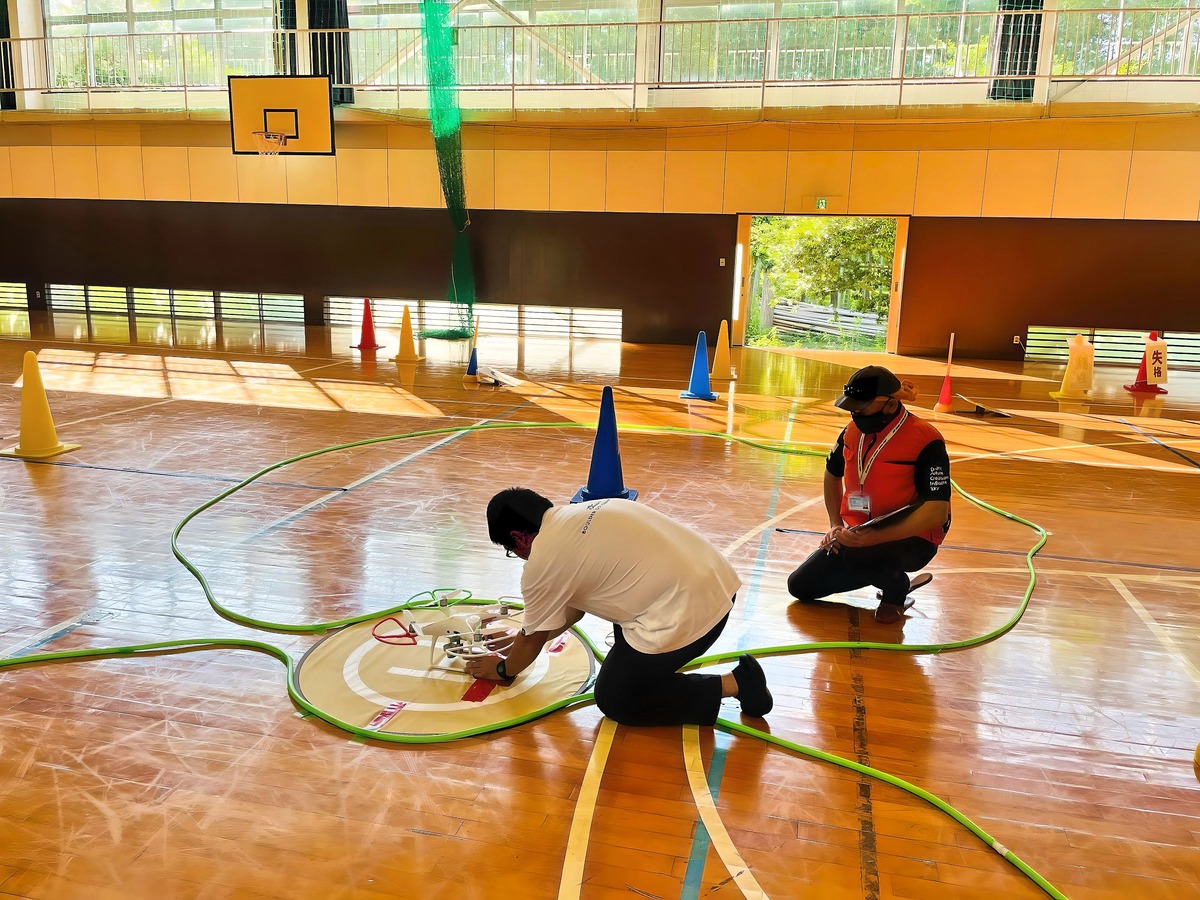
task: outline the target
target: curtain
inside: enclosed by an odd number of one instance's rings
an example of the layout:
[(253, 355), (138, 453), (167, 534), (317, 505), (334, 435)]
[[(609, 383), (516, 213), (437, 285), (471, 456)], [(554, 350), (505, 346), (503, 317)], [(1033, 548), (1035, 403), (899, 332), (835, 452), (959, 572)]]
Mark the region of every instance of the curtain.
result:
[(1009, 76), (994, 79), (989, 87), (988, 99), (1028, 101), (1033, 99), (1034, 78), (1015, 78), (1010, 76), (1032, 75), (1036, 74), (1042, 15), (1027, 12), (1031, 10), (1043, 10), (1043, 0), (999, 0), (999, 11), (1026, 11), (1017, 15), (1001, 15), (997, 32), (997, 47), (995, 76)]
[[(0, 47), (0, 88), (15, 88), (15, 81), (12, 56), (12, 45), (8, 40), (11, 36), (11, 30), (7, 0), (0, 0), (0, 37), (4, 42)], [(0, 90), (0, 110), (7, 110), (16, 109), (16, 95), (14, 91), (8, 90)]]
[[(333, 86), (333, 101), (334, 105), (354, 103), (354, 90), (346, 85), (352, 84), (349, 34), (345, 30), (338, 32), (312, 34), (311, 51), (312, 75), (329, 75)], [(308, 0), (309, 28), (314, 30), (331, 29), (349, 29), (348, 5), (347, 0)]]

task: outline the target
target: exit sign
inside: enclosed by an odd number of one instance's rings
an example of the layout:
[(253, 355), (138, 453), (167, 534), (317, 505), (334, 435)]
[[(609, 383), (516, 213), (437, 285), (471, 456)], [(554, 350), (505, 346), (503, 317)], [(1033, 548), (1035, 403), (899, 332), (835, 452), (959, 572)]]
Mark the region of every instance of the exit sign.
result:
[(827, 207), (827, 198), (817, 198), (816, 203), (816, 208), (819, 210), (825, 210)]

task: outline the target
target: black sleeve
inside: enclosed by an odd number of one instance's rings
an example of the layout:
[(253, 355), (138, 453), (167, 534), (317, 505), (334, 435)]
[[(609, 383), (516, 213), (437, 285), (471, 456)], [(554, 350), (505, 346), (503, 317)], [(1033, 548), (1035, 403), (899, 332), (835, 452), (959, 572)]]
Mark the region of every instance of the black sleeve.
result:
[(950, 481), (950, 464), (944, 441), (934, 440), (927, 444), (918, 456), (914, 470), (915, 484), (919, 499), (927, 500), (950, 501), (952, 492)]
[(826, 470), (832, 475), (840, 479), (844, 477), (845, 467), (844, 447), (845, 429), (843, 428), (838, 437), (837, 442), (827, 458), (826, 463)]

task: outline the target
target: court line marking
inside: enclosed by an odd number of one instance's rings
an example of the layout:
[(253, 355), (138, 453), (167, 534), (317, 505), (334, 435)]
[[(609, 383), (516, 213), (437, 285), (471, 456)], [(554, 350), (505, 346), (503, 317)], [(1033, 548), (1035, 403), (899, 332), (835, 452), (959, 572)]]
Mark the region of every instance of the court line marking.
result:
[[(375, 479), (382, 477), (416, 459), (472, 432), (464, 430), (444, 437), (423, 448), (413, 452), (398, 460), (391, 462), (351, 483), (343, 487), (331, 489), (329, 493), (306, 504), (276, 519), (253, 534), (231, 546), (236, 546), (252, 538), (262, 537), (320, 507)], [(492, 419), (481, 419), (475, 425), (489, 423)]]
[(72, 632), (83, 625), (88, 612), (84, 612), (49, 627), (27, 638), (21, 640), (0, 652), (0, 659), (12, 658), (21, 655), (32, 648), (37, 649), (60, 637)]
[(685, 725), (683, 729), (684, 760), (690, 788), (701, 819), (709, 835), (712, 847), (742, 893), (745, 897), (766, 900), (767, 896), (752, 874), (749, 867), (735, 847), (722, 821), (709, 790), (705, 773), (699, 739), (699, 725)]
[(1151, 632), (1171, 655), (1177, 658), (1195, 681), (1200, 682), (1200, 669), (1188, 659), (1179, 645), (1153, 617), (1128, 589), (1118, 576), (1104, 576), (1107, 580), (1139, 617)]
[(569, 900), (580, 897), (593, 817), (597, 803), (600, 785), (616, 730), (616, 722), (605, 717), (601, 721), (593, 749), (576, 804), (567, 845), (558, 896), (559, 900)]
[[(959, 463), (979, 460), (1002, 459), (1020, 459), (1025, 461), (1055, 464), (1077, 465), (1106, 468), (1133, 469), (1141, 471), (1194, 473), (1200, 471), (1180, 464), (1166, 466), (1112, 461), (1069, 459), (1054, 459), (1041, 457), (1036, 454), (1051, 455), (1077, 449), (1106, 449), (1122, 447), (1152, 447), (1153, 443), (1146, 441), (1121, 441), (1117, 442), (1082, 443), (1022, 449), (991, 451), (962, 455), (962, 450), (950, 451), (951, 460)], [(1186, 440), (1177, 443), (1200, 443), (1200, 440)], [(947, 439), (948, 444), (956, 442)], [(1125, 453), (1129, 451), (1113, 451)]]
[[(104, 413), (56, 424), (56, 430), (84, 423), (100, 420), (114, 416), (143, 410), (170, 403), (178, 402), (178, 398), (173, 397), (138, 406), (118, 409)], [(6, 442), (13, 439), (19, 439), (19, 433), (6, 436), (2, 439)]]
[(722, 553), (726, 555), (730, 554), (761, 533), (798, 512), (819, 503), (823, 503), (823, 496), (819, 496), (798, 504), (778, 514), (747, 532), (740, 538), (723, 548)]
[[(1123, 417), (1117, 420), (1127, 426), (1135, 432), (1146, 437), (1150, 440), (1182, 459), (1190, 465), (1196, 468), (1200, 468), (1200, 462), (1184, 453), (1143, 430), (1137, 426), (1128, 422)], [(1195, 439), (1189, 437), (1177, 443), (1196, 443)]]

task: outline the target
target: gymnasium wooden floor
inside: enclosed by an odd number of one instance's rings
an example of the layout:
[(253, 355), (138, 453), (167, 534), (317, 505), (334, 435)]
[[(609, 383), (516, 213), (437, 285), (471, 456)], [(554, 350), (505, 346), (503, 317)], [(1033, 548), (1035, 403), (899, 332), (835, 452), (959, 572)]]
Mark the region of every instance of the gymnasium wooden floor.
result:
[[(775, 898), (1025, 898), (1046, 894), (961, 825), (896, 787), (738, 733), (616, 727), (605, 759), (603, 719), (590, 704), (483, 737), (421, 747), (360, 741), (314, 718), (301, 718), (285, 694), (283, 666), (264, 654), (230, 649), (0, 669), (0, 896), (28, 898), (716, 898), (763, 895)], [(943, 654), (831, 649), (763, 659), (776, 699), (770, 733), (892, 773), (953, 804), (1070, 898), (1200, 898), (1200, 786), (1192, 758), (1200, 738), (1200, 375), (1173, 371), (1167, 398), (1137, 404), (1120, 386), (1133, 371), (1100, 368), (1095, 403), (1053, 403), (1060, 366), (969, 363), (954, 366), (954, 390), (1013, 417), (938, 416), (962, 490), (1049, 530), (1028, 611), (1010, 632), (984, 645)], [(48, 464), (0, 458), (0, 657), (186, 638), (262, 638), (299, 657), (317, 638), (254, 632), (217, 616), (169, 548), (172, 529), (189, 511), (264, 466), (305, 452), (358, 439), (494, 422), (594, 422), (601, 384), (615, 385), (618, 422), (733, 433), (762, 442), (828, 448), (844, 419), (829, 403), (864, 356), (749, 350), (739, 353), (740, 379), (713, 404), (680, 402), (691, 364), (690, 348), (480, 339), (481, 356), (514, 380), (502, 388), (464, 388), (461, 350), (431, 347), (432, 360), (399, 372), (387, 347), (373, 364), (344, 349), (352, 335), (338, 330), (271, 340), (271, 356), (116, 343), (0, 341), (0, 435), (16, 443), (22, 353), (36, 349), (60, 437), (83, 447)], [(482, 511), (495, 490), (522, 483), (564, 502), (587, 478), (592, 431), (557, 428), (479, 431), (411, 438), (317, 457), (271, 474), (204, 513), (179, 539), (225, 605), (271, 621), (318, 622), (385, 608), (432, 587), (464, 587), (485, 598), (517, 593), (521, 566), (488, 543)], [(625, 484), (726, 549), (746, 584), (719, 651), (831, 640), (938, 644), (982, 635), (1003, 625), (1021, 605), (1034, 530), (955, 497), (953, 528), (911, 615), (898, 627), (874, 623), (872, 591), (803, 609), (789, 603), (784, 580), (824, 531), (820, 456), (786, 455), (708, 436), (622, 432)], [(890, 365), (917, 381), (929, 417), (944, 365), (894, 358)], [(693, 794), (688, 769), (712, 790)]]

